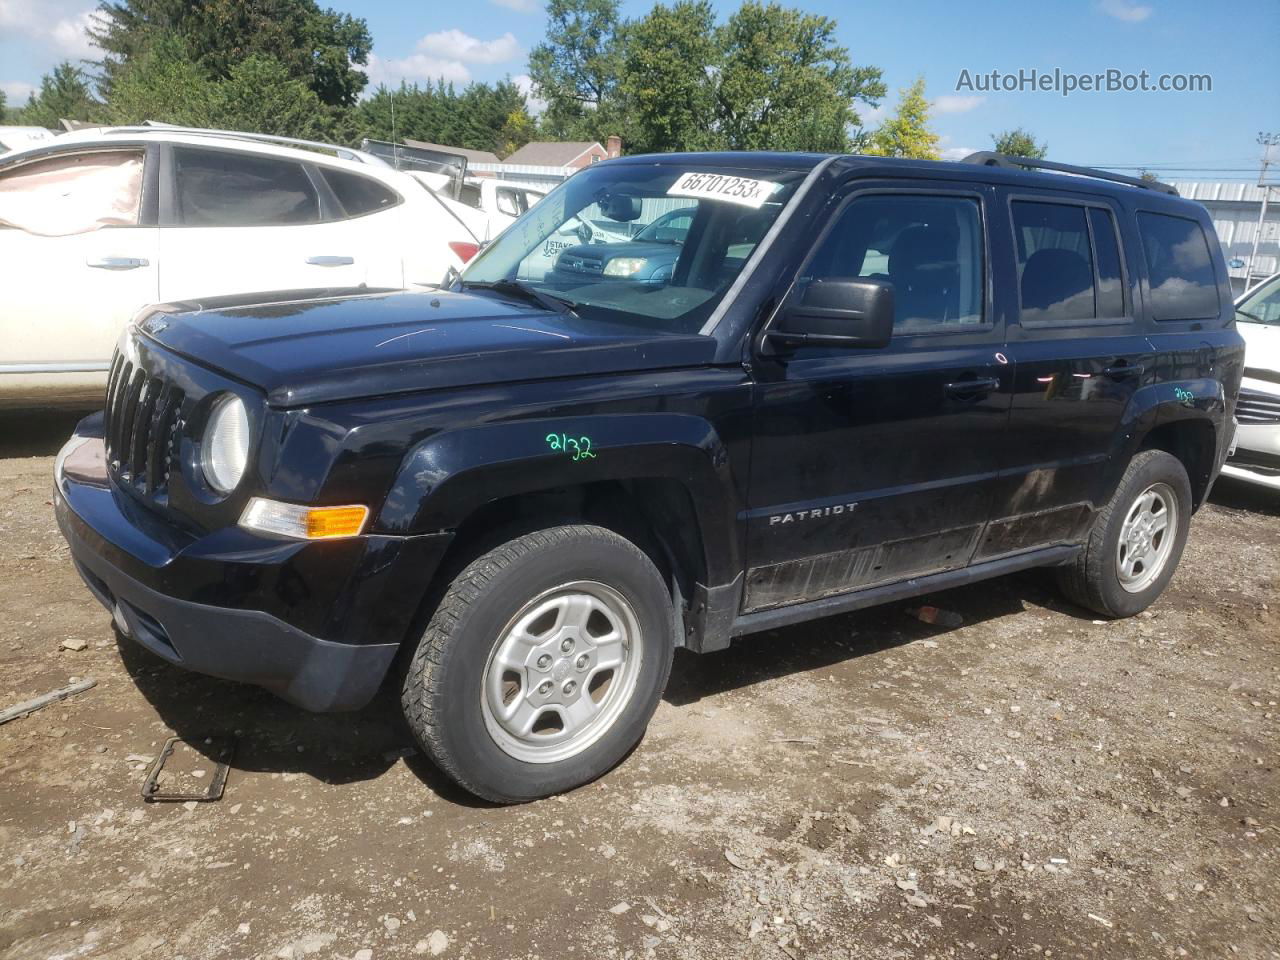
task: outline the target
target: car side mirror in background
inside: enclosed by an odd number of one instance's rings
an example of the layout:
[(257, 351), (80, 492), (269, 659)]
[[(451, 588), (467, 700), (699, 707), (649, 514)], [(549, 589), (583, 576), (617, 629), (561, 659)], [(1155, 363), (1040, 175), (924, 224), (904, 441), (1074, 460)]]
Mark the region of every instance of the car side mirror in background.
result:
[(812, 280), (797, 301), (791, 302), (766, 334), (766, 341), (773, 348), (802, 345), (859, 348), (879, 348), (888, 345), (892, 335), (894, 316), (894, 291), (892, 283), (886, 280), (868, 279), (833, 278)]

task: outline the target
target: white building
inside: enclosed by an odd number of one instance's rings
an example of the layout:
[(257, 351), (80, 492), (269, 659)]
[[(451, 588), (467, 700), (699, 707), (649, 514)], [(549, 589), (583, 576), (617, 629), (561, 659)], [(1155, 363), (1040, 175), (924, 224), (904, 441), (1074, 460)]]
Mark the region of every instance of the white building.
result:
[[(1270, 190), (1270, 198), (1252, 271), (1252, 283), (1280, 271), (1280, 186), (1261, 187), (1250, 183), (1211, 181), (1172, 181), (1173, 185), (1183, 197), (1199, 201), (1209, 211), (1228, 263), (1233, 289), (1239, 294), (1248, 284), (1249, 262), (1258, 228), (1264, 189)], [(1241, 266), (1230, 266), (1238, 262)]]

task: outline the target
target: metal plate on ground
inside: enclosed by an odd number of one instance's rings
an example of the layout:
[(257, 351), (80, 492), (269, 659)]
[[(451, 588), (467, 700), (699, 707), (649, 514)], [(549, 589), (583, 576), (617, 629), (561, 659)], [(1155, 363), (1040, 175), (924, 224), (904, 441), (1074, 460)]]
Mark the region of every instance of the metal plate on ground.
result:
[[(178, 737), (170, 737), (165, 743), (159, 755), (152, 764), (142, 787), (142, 798), (148, 802), (207, 802), (219, 800), (223, 795), (236, 743), (232, 737), (211, 737), (200, 740), (197, 745)], [(192, 771), (164, 771), (165, 766), (174, 755), (179, 745), (190, 749), (182, 752), (200, 756), (199, 764)], [(203, 790), (195, 788), (207, 780)], [(213, 766), (211, 774), (207, 768), (211, 761)]]

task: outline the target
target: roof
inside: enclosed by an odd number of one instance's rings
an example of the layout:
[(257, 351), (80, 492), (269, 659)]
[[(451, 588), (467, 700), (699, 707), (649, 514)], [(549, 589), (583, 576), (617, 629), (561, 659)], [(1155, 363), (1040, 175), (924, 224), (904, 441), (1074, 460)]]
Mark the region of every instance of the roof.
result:
[(549, 166), (566, 166), (593, 148), (597, 148), (604, 152), (604, 148), (597, 141), (535, 141), (524, 145), (508, 157), (504, 162), (517, 164)]
[(463, 156), (470, 163), (496, 163), (500, 162), (496, 154), (488, 151), (439, 144), (411, 139), (405, 137), (402, 142), (406, 146)]
[(82, 147), (105, 147), (160, 142), (205, 146), (215, 144), (244, 151), (361, 169), (367, 172), (395, 171), (385, 160), (360, 150), (337, 145), (248, 133), (157, 125), (144, 126), (102, 126), (63, 133), (19, 151), (4, 155), (5, 163), (35, 155)]
[[(1232, 202), (1260, 204), (1263, 198), (1264, 188), (1254, 183), (1229, 181), (1174, 181), (1173, 184), (1182, 196), (1202, 202)], [(1275, 202), (1277, 197), (1274, 191), (1271, 195), (1271, 202)], [(1279, 185), (1272, 185), (1273, 192)]]

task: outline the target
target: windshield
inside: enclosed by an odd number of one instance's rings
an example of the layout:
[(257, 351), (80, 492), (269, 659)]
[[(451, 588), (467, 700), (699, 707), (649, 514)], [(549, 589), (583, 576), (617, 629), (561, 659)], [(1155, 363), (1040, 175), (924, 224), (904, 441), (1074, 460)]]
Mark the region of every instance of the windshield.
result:
[(584, 321), (640, 327), (653, 332), (681, 334), (698, 333), (809, 171), (803, 168), (754, 169), (723, 165), (692, 167), (685, 163), (607, 164), (582, 171), (548, 194), (479, 255), (461, 276), (463, 289), (494, 288), (508, 292), (519, 286), (552, 296)]
[(1280, 325), (1280, 274), (1259, 285), (1255, 291), (1242, 299), (1236, 308), (1236, 317), (1238, 321), (1276, 325)]

